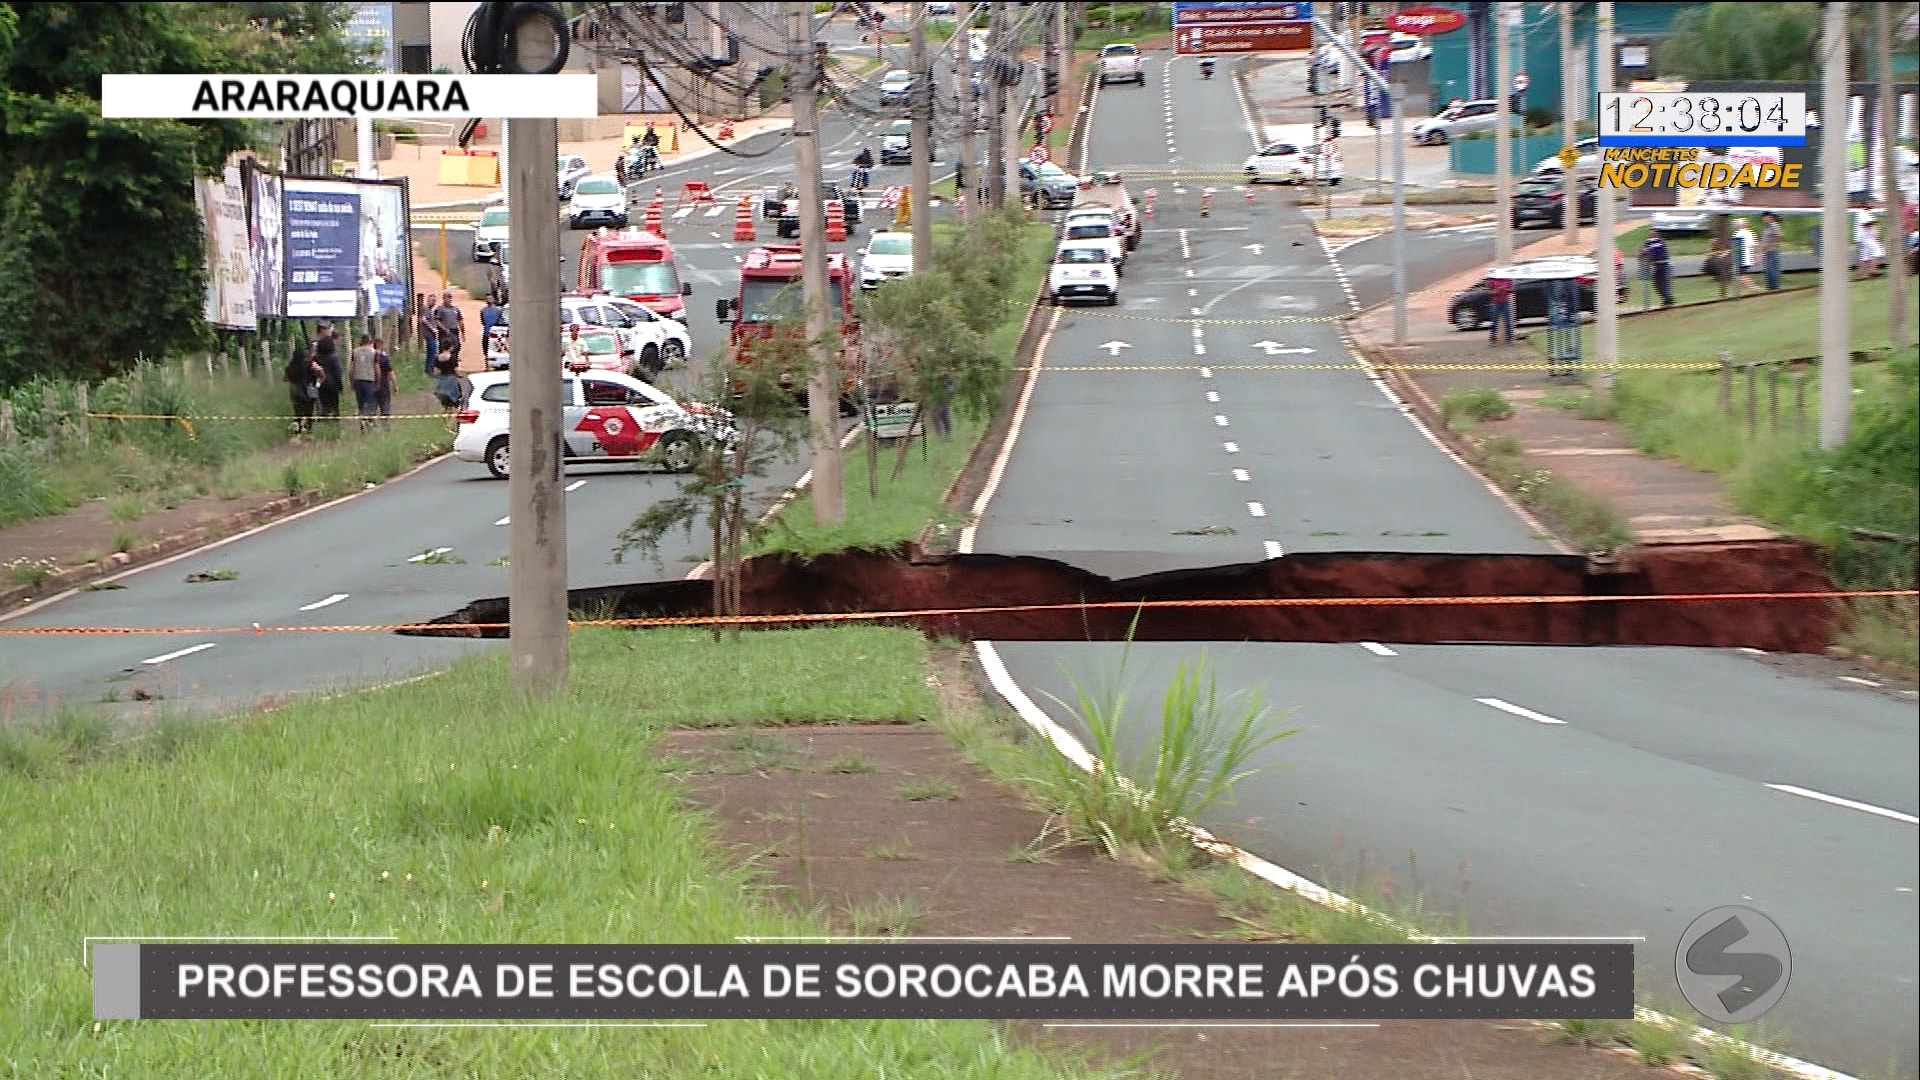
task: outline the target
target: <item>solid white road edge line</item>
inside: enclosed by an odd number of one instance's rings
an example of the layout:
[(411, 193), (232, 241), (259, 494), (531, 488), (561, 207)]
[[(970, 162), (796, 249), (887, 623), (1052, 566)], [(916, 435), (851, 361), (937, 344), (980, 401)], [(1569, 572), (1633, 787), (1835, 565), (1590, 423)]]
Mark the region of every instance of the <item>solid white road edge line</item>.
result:
[(1036, 348), (1012, 416), (1007, 433), (990, 469), (989, 475), (971, 510), (970, 523), (962, 530), (956, 546), (960, 554), (973, 554), (978, 527), (1002, 480), (1020, 435), (1052, 336), (1060, 324), (1063, 309), (1052, 307), (1049, 322)]
[[(173, 564), (240, 541), (391, 487), (453, 457), (450, 452), (433, 458), (372, 488), (362, 488), (351, 493), (204, 545), (199, 545), (160, 560), (133, 568), (87, 584), (96, 589), (101, 585), (112, 583)], [(19, 618), (47, 608), (87, 591), (87, 587), (77, 587), (0, 615), (0, 623)]]
[(1766, 784), (1768, 788), (1785, 793), (1914, 825), (1920, 825), (1920, 817), (1881, 807), (1792, 785), (1778, 784)]
[(1378, 656), (1389, 657), (1398, 655), (1396, 651), (1382, 644), (1374, 642), (1360, 642), (1361, 647)]
[(1838, 680), (1858, 685), (1873, 688), (1878, 688), (1882, 686), (1881, 682), (1853, 676), (1838, 676)]
[(584, 486), (587, 482), (584, 478), (573, 482), (565, 487), (564, 491), (568, 493), (574, 492)]
[(213, 642), (206, 642), (143, 660), (143, 664), (156, 665), (208, 650), (216, 647), (217, 643)]
[(321, 609), (348, 599), (350, 594), (344, 593), (335, 593), (321, 600), (302, 606), (297, 610), (304, 612)]
[(1489, 707), (1544, 724), (1553, 725), (1566, 725), (1565, 721), (1510, 703), (1498, 698), (1485, 697), (1474, 699), (1478, 702)]
[[(757, 521), (757, 525), (764, 526), (802, 494), (811, 483), (813, 474), (810, 468), (801, 475)], [(687, 573), (685, 580), (700, 580), (706, 578), (713, 570), (711, 559), (703, 562)], [(839, 447), (844, 451), (858, 436), (862, 429), (857, 425), (848, 430), (840, 440)]]

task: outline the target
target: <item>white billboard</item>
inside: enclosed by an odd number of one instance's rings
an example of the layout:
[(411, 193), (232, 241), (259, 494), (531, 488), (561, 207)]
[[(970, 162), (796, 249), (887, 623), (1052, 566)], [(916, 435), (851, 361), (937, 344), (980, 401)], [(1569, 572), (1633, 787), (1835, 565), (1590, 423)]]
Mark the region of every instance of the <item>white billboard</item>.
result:
[(288, 178), (284, 181), (285, 276), (285, 315), (294, 318), (341, 318), (406, 311), (411, 293), (411, 266), (404, 183)]
[(203, 177), (196, 179), (195, 192), (203, 223), (207, 284), (204, 312), (208, 324), (224, 329), (255, 330), (257, 323), (253, 282), (253, 262), (246, 196), (240, 168), (229, 164), (220, 180)]

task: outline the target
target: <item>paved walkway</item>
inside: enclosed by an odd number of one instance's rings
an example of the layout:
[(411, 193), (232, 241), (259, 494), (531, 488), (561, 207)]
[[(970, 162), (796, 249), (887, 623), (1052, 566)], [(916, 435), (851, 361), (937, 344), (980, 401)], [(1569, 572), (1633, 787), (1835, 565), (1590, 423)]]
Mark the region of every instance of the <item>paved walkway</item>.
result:
[[(1724, 542), (1767, 539), (1777, 535), (1759, 522), (1733, 511), (1720, 477), (1638, 452), (1622, 423), (1584, 419), (1576, 412), (1547, 404), (1548, 393), (1557, 388), (1542, 371), (1474, 371), (1474, 367), (1505, 362), (1539, 364), (1543, 357), (1521, 338), (1512, 346), (1493, 346), (1482, 333), (1456, 331), (1447, 320), (1448, 298), (1479, 281), (1485, 267), (1443, 281), (1408, 298), (1408, 344), (1403, 348), (1392, 347), (1393, 307), (1389, 304), (1362, 314), (1349, 324), (1357, 343), (1372, 355), (1411, 365), (1460, 365), (1461, 370), (1412, 372), (1400, 380), (1437, 430), (1439, 401), (1464, 388), (1491, 387), (1502, 392), (1515, 411), (1511, 419), (1481, 425), (1482, 433), (1511, 435), (1523, 448), (1522, 459), (1529, 468), (1542, 469), (1610, 503), (1624, 517), (1641, 544)], [(1529, 258), (1568, 253), (1562, 235), (1555, 233), (1517, 248), (1516, 257)], [(1592, 231), (1583, 228), (1577, 253), (1590, 254)]]

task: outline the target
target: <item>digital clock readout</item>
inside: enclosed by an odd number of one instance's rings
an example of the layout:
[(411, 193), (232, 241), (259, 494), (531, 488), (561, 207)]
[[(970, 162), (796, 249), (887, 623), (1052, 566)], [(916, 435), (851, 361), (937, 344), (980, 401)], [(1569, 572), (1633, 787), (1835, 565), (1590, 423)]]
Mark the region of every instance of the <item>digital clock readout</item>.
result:
[(1600, 95), (1598, 140), (1600, 147), (1774, 147), (1806, 145), (1807, 132), (1806, 94), (1802, 93), (1609, 93)]

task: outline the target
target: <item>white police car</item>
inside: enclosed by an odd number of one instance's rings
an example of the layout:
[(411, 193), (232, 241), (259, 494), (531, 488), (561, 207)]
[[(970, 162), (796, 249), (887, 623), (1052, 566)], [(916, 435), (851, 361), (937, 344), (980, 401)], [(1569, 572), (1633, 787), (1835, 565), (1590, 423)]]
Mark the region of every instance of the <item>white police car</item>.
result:
[[(683, 473), (696, 467), (704, 450), (716, 445), (731, 449), (737, 434), (732, 416), (723, 409), (703, 404), (679, 402), (658, 388), (616, 371), (561, 371), (562, 430), (567, 464), (653, 464), (668, 472)], [(459, 460), (483, 463), (496, 479), (509, 476), (510, 372), (485, 372), (467, 376), (472, 388), (464, 408), (456, 416), (459, 428), (452, 451)]]

